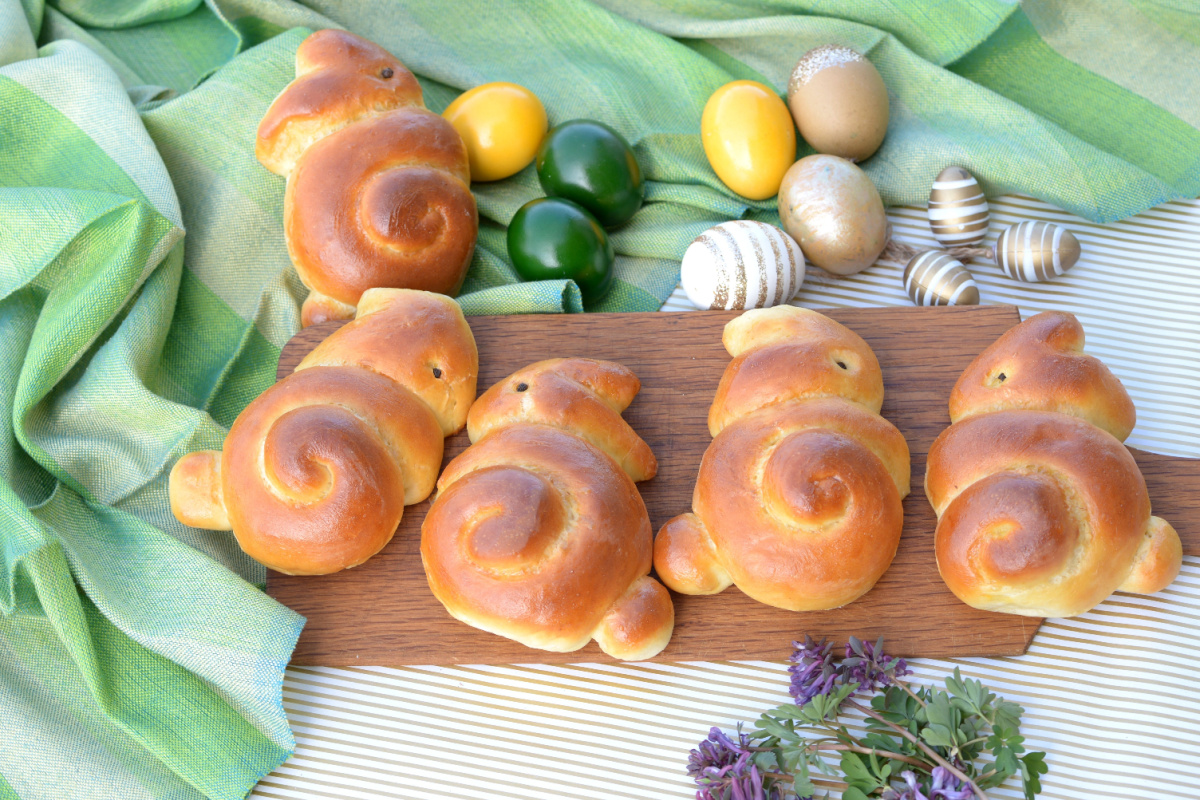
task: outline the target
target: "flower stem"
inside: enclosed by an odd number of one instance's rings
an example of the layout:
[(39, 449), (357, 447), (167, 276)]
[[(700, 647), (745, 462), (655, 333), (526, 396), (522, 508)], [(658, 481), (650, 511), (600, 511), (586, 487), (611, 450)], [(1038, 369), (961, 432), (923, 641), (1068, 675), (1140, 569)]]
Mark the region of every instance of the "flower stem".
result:
[(927, 707), (927, 703), (909, 688), (906, 682), (902, 680), (893, 678), (894, 683), (902, 688), (907, 694), (918, 702), (921, 707)]
[(888, 720), (873, 710), (852, 700), (847, 700), (848, 705), (881, 722), (891, 728), (904, 738), (910, 741), (958, 779), (968, 784), (979, 800), (989, 800), (988, 796), (972, 779), (943, 758), (935, 751), (908, 730), (897, 725)]
[(925, 762), (915, 758), (901, 754), (862, 746), (839, 744), (820, 744), (813, 747), (817, 750), (846, 751), (869, 755), (873, 754), (881, 757), (901, 761), (919, 767), (928, 771), (930, 766)]

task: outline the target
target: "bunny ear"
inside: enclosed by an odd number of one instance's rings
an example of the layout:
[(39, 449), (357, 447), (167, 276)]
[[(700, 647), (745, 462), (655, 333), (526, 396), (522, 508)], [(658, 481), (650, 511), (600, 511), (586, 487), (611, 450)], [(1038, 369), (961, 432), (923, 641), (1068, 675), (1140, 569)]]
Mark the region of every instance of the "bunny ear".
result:
[(1136, 420), (1134, 405), (1123, 385), (1101, 361), (1083, 352), (1084, 332), (1074, 315), (1062, 312), (1043, 312), (1014, 327), (980, 354), (962, 374), (951, 394), (950, 415), (953, 422), (990, 412), (1021, 409), (1059, 412), (1084, 419), (1123, 441), (1132, 430)]
[(572, 358), (546, 360), (526, 367), (491, 387), (473, 404), (468, 417), (468, 428), (472, 442), (477, 442), (490, 434), (519, 423), (533, 423), (553, 427), (576, 435), (611, 457), (635, 482), (652, 478), (657, 472), (657, 462), (649, 447), (619, 414), (639, 391), (640, 383), (632, 371), (618, 364), (590, 359)]
[(858, 334), (835, 321), (816, 312), (792, 306), (748, 311), (727, 324), (723, 336), (723, 344), (734, 358), (723, 375), (709, 413), (709, 430), (714, 437), (729, 424), (767, 406), (812, 398), (841, 397), (877, 414), (882, 406), (884, 391), (882, 373), (875, 355), (869, 346)]
[(267, 169), (285, 177), (292, 172), (301, 154), (315, 142), (354, 122), (406, 106), (423, 107), (422, 91), (414, 75), (395, 57), (375, 44), (345, 31), (323, 30), (310, 35), (297, 50), (297, 78), (285, 87), (264, 116), (257, 131), (256, 156)]
[(315, 32), (306, 38), (296, 50), (296, 75), (300, 77), (320, 69), (336, 69), (370, 74), (380, 72), (383, 68), (400, 66), (399, 61), (384, 48), (373, 42), (341, 29), (324, 29)]
[(445, 436), (463, 428), (477, 388), (478, 354), (471, 330), (457, 303), (444, 295), (408, 289), (372, 289), (364, 293), (358, 308), (358, 316), (320, 344), (298, 366), (297, 371), (320, 366), (362, 366), (396, 381), (422, 400), (437, 419)]

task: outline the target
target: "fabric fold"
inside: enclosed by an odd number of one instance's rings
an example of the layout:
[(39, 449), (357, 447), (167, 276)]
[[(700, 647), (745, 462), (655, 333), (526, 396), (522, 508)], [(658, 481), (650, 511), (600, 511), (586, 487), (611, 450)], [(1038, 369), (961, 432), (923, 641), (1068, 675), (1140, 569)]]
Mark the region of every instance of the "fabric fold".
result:
[[(809, 48), (832, 42), (858, 47), (878, 66), (890, 90), (891, 121), (884, 147), (863, 165), (889, 204), (924, 203), (933, 177), (950, 162), (969, 168), (990, 192), (1028, 193), (1095, 221), (1129, 216), (1166, 199), (1200, 194), (1200, 135), (1188, 100), (1200, 66), (1200, 18), (1140, 0), (1097, 2), (949, 0), (932, 13), (918, 0), (724, 0), (700, 5), (686, 0), (487, 0), (336, 3), (277, 0), (133, 0), (126, 2), (0, 0), (0, 315), (0, 586), (0, 798), (239, 798), (289, 754), (294, 744), (281, 704), (282, 675), (303, 620), (260, 592), (266, 573), (225, 533), (186, 528), (168, 510), (168, 473), (179, 455), (218, 446), (241, 409), (273, 382), (279, 351), (297, 330), (304, 289), (289, 261), (282, 225), (285, 182), (254, 160), (257, 121), (294, 74), (295, 50), (310, 30), (340, 25), (381, 43), (418, 74), (429, 109), (440, 113), (463, 89), (487, 81), (517, 81), (540, 96), (554, 124), (581, 117), (602, 119), (629, 139), (647, 179), (646, 204), (631, 221), (609, 233), (617, 254), (615, 288), (586, 310), (572, 281), (521, 282), (507, 255), (506, 226), (522, 204), (543, 194), (533, 166), (502, 182), (474, 185), (481, 219), (476, 255), (459, 300), (467, 314), (655, 311), (677, 286), (680, 254), (699, 232), (733, 217), (778, 223), (774, 200), (748, 202), (721, 184), (707, 164), (699, 136), (700, 112), (712, 91), (732, 79), (760, 80), (782, 92), (795, 61)], [(1121, 59), (1097, 54), (1097, 35), (1114, 36), (1119, 18)], [(1171, 70), (1151, 56), (1159, 42), (1179, 65)]]

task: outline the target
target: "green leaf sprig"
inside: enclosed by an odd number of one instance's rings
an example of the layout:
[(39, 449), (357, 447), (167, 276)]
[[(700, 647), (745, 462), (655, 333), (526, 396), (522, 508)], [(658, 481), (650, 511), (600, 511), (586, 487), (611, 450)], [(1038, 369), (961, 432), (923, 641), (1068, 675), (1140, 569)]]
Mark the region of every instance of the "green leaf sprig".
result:
[[(765, 712), (748, 734), (739, 729), (733, 737), (716, 727), (690, 755), (688, 771), (697, 784), (697, 800), (806, 800), (817, 793), (812, 777), (818, 773), (844, 782), (843, 800), (988, 800), (987, 791), (1018, 775), (1027, 800), (1033, 800), (1041, 789), (1040, 777), (1046, 773), (1045, 752), (1026, 752), (1019, 730), (1023, 708), (988, 691), (980, 681), (963, 677), (958, 667), (945, 681), (945, 690), (930, 686), (913, 686), (904, 678), (911, 673), (905, 661), (883, 655), (883, 639), (873, 644), (851, 637), (842, 659), (834, 659), (831, 644), (807, 639), (796, 645), (789, 669), (793, 702)], [(843, 714), (854, 711), (863, 714), (868, 732), (858, 737), (839, 720)]]

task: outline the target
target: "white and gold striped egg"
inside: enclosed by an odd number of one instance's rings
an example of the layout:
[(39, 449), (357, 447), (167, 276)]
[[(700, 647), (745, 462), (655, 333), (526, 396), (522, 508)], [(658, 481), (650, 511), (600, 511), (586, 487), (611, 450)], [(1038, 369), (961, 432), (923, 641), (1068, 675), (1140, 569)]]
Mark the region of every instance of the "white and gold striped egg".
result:
[(681, 267), (681, 282), (688, 297), (698, 308), (716, 310), (737, 310), (769, 307), (788, 302), (799, 290), (805, 275), (805, 260), (800, 247), (792, 237), (773, 225), (747, 220), (736, 220), (715, 225), (696, 238), (685, 251)]
[(990, 218), (989, 206), (982, 189), (974, 177), (965, 169), (954, 165), (943, 170), (934, 181), (929, 198), (928, 218), (935, 239), (944, 246), (951, 247), (976, 245), (986, 237)]
[(908, 262), (903, 275), (905, 291), (917, 306), (948, 305), (976, 305), (981, 301), (977, 284), (962, 263), (947, 253), (937, 250), (930, 250), (917, 255)]
[(995, 246), (994, 254), (996, 262), (1006, 274), (1015, 279), (1027, 282), (1037, 282), (1049, 280), (1063, 274), (1077, 262), (1081, 252), (1079, 242), (1070, 231), (1056, 224), (1038, 221), (1024, 221), (1011, 226), (1002, 232)]

